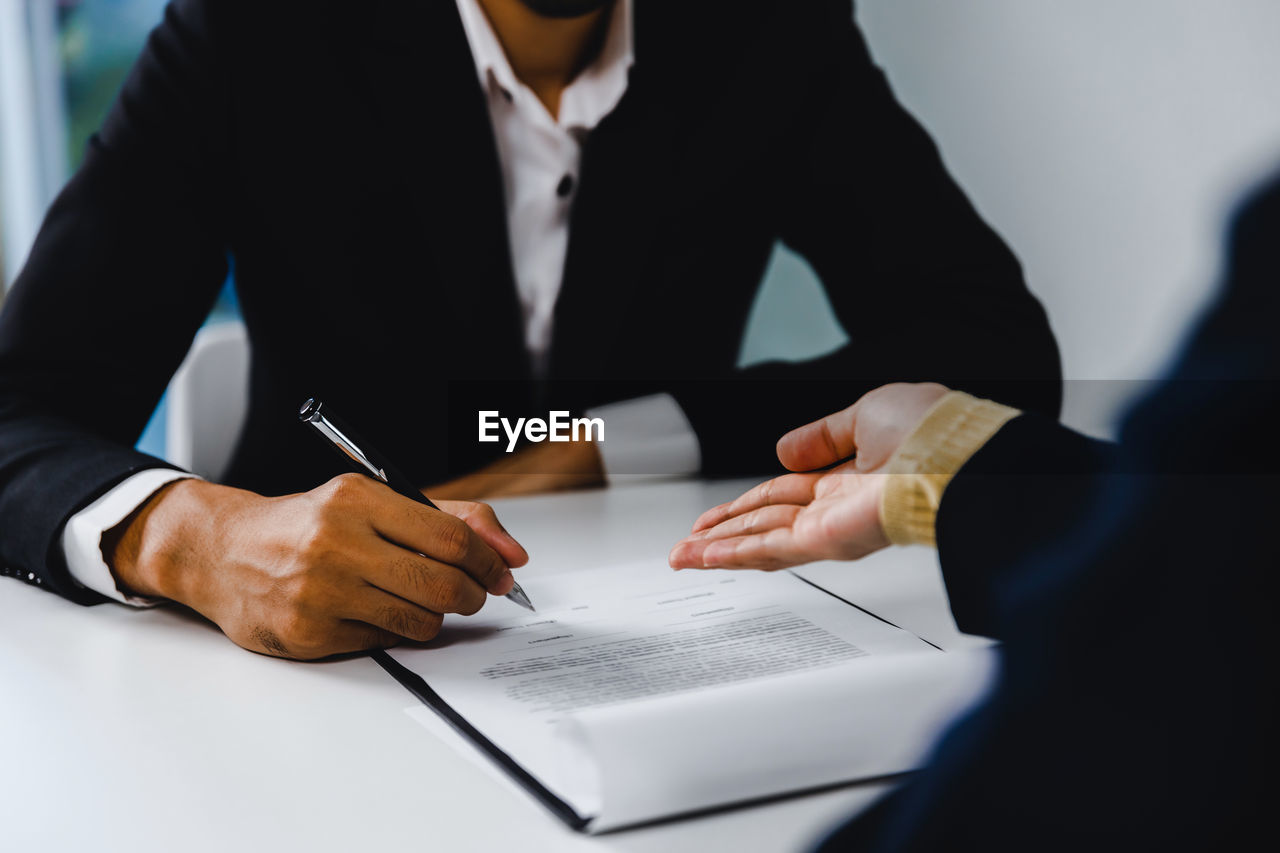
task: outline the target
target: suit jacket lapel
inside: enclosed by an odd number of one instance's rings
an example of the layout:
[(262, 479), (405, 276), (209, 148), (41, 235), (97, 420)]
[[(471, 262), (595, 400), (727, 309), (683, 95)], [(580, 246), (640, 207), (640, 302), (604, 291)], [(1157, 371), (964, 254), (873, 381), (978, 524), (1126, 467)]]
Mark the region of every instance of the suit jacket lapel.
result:
[(422, 215), (422, 246), (407, 249), (438, 274), (428, 294), (435, 304), (447, 307), (447, 315), (426, 318), (425, 333), (434, 328), (458, 341), (474, 343), (473, 350), (454, 360), (453, 375), (513, 379), (529, 373), (512, 265), (499, 158), (486, 102), (455, 4), (446, 0), (375, 0), (372, 31), (362, 45), (361, 58), (380, 119), (371, 151), (384, 150), (388, 179), (404, 186)]
[(564, 278), (556, 313), (556, 329), (552, 357), (553, 377), (592, 380), (611, 375), (609, 354), (615, 345), (614, 323), (624, 322), (635, 302), (644, 296), (662, 234), (662, 210), (680, 204), (675, 165), (685, 136), (698, 117), (689, 87), (705, 79), (695, 64), (704, 61), (707, 45), (687, 42), (681, 25), (682, 3), (672, 10), (657, 2), (635, 3), (635, 60), (627, 92), (615, 110), (587, 137), (579, 194), (575, 201)]

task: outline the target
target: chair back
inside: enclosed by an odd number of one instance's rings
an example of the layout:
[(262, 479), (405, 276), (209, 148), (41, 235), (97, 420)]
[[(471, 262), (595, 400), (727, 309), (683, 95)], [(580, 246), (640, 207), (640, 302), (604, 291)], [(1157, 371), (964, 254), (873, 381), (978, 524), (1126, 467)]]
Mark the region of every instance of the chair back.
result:
[(165, 456), (171, 463), (215, 481), (226, 471), (236, 446), (247, 415), (250, 354), (247, 332), (242, 322), (235, 321), (207, 326), (198, 333), (188, 354), (170, 384), (166, 415)]

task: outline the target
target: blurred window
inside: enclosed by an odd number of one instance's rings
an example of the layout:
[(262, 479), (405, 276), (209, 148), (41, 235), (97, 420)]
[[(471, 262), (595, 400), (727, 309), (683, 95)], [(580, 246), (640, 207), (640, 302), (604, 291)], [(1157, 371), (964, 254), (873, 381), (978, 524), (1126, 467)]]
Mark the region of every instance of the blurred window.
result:
[[(103, 122), (149, 33), (161, 20), (167, 0), (62, 0), (58, 4), (58, 34), (65, 102), (66, 161), (72, 170), (79, 166), (89, 139)], [(230, 276), (210, 320), (234, 319), (239, 313)]]
[(165, 4), (164, 0), (63, 0), (57, 4), (57, 34), (65, 108), (65, 158), (72, 170), (81, 162), (87, 141), (103, 121), (150, 30), (160, 21)]
[[(3, 282), (11, 281), (28, 249), (47, 206), (72, 172), (80, 165), (89, 139), (102, 123), (151, 29), (160, 21), (167, 0), (0, 0), (0, 235), (0, 269), (4, 270)], [(233, 291), (227, 286), (215, 312), (216, 319), (237, 316)]]
[[(99, 129), (150, 32), (160, 22), (167, 0), (0, 0), (0, 299), (20, 269), (46, 210), (69, 176), (81, 165), (89, 138)], [(164, 449), (163, 401), (138, 446), (160, 456)], [(235, 319), (239, 314), (230, 277), (210, 320)]]

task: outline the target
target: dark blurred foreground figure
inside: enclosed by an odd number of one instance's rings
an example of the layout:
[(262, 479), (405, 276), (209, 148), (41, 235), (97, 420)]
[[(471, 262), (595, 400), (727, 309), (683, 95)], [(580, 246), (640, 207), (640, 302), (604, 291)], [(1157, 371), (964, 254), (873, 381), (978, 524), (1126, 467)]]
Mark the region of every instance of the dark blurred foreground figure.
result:
[(1280, 415), (1280, 182), (1249, 203), (1234, 225), (1226, 292), (1194, 334), (1167, 381), (1131, 411), (1118, 446), (1089, 440), (1043, 417), (1024, 415), (935, 386), (893, 386), (871, 393), (852, 408), (784, 437), (778, 454), (792, 470), (811, 471), (857, 454), (858, 459), (820, 473), (787, 475), (707, 513), (672, 554), (672, 565), (777, 568), (819, 558), (853, 558), (892, 542), (936, 542), (957, 625), (1003, 641), (1003, 675), (987, 703), (949, 731), (925, 772), (825, 841), (824, 851), (1245, 850), (1270, 834), (1274, 810), (1277, 708), (1274, 650), (1277, 601), (1275, 531), (1280, 503), (1275, 427)]
[[(470, 614), (514, 582), (509, 571), (527, 557), (476, 498), (597, 485), (614, 475), (715, 475), (773, 471), (772, 438), (888, 381), (952, 378), (961, 388), (1053, 414), (1058, 410), (1060, 370), (1053, 335), (1012, 254), (969, 204), (924, 131), (898, 104), (855, 27), (850, 0), (767, 0), (739, 5), (650, 0), (383, 0), (362, 4), (173, 0), (76, 174), (54, 205), (0, 316), (0, 564), (78, 603), (178, 601), (204, 614), (241, 646), (305, 659), (434, 636), (444, 613)], [(252, 354), (248, 420), (222, 484), (192, 479), (132, 447), (226, 280), (231, 260)], [(779, 240), (806, 257), (852, 341), (820, 360), (738, 369), (743, 337), (763, 274)], [(345, 463), (301, 430), (294, 413), (311, 396), (320, 398), (438, 500), (443, 513), (424, 513), (406, 498), (347, 475)], [(561, 411), (602, 418), (608, 430), (603, 443), (529, 441), (511, 453), (477, 435), (481, 410), (515, 421)]]

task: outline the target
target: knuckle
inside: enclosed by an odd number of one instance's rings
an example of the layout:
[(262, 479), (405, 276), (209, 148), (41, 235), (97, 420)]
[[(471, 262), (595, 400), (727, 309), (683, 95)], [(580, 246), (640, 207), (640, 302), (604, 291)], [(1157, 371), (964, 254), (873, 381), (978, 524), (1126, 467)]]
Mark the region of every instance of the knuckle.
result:
[(438, 634), (443, 624), (443, 616), (438, 613), (430, 612), (423, 615), (420, 627), (420, 634), (413, 639), (424, 642), (434, 639)]
[(440, 612), (460, 613), (467, 604), (466, 583), (464, 579), (457, 575), (453, 576), (431, 579), (429, 594), (429, 609)]
[(413, 595), (422, 595), (430, 593), (429, 572), (418, 557), (406, 557), (392, 563), (391, 569), (394, 573), (398, 586)]
[(419, 642), (424, 642), (434, 638), (440, 627), (441, 622), (436, 615), (425, 612), (415, 612), (404, 608), (386, 607), (381, 617), (384, 627), (393, 634)]
[(324, 488), (324, 504), (329, 507), (340, 507), (347, 506), (365, 494), (369, 484), (368, 478), (362, 474), (354, 473), (345, 473), (334, 478), (328, 482)]
[(361, 493), (369, 481), (365, 475), (353, 472), (349, 472), (336, 476), (333, 481), (338, 492), (342, 494)]
[(469, 548), (471, 532), (469, 528), (463, 521), (452, 518), (442, 525), (436, 534), (436, 557), (443, 562), (454, 564), (459, 563), (466, 558)]
[(305, 574), (306, 569), (328, 563), (333, 558), (335, 549), (335, 542), (327, 527), (319, 522), (307, 528), (303, 534), (297, 548)]
[(276, 633), (282, 643), (294, 656), (304, 659), (322, 657), (327, 653), (329, 638), (326, 631), (300, 607), (291, 607), (282, 618)]
[(301, 607), (292, 605), (285, 608), (277, 620), (276, 632), (279, 637), (291, 646), (295, 645), (307, 635), (307, 619)]
[(413, 637), (416, 632), (418, 620), (413, 613), (404, 608), (389, 605), (380, 608), (375, 622), (386, 630), (404, 637)]
[(459, 615), (469, 616), (473, 615), (480, 611), (485, 604), (487, 596), (482, 592), (467, 595), (461, 603), (456, 611)]
[(485, 503), (476, 501), (460, 501), (451, 514), (464, 521), (475, 520), (496, 520), (496, 513), (491, 506)]
[(486, 588), (491, 585), (497, 582), (506, 575), (510, 571), (506, 563), (498, 556), (494, 554), (494, 558), (489, 567), (486, 573), (485, 584)]
[(328, 608), (332, 603), (335, 591), (335, 584), (319, 572), (312, 571), (303, 573), (295, 579), (294, 587), (295, 601), (311, 610), (317, 609)]
[(339, 558), (336, 550), (327, 545), (308, 544), (284, 576), (277, 583), (276, 593), (287, 605), (312, 610), (328, 606), (338, 585), (332, 572), (327, 569), (336, 564)]
[(507, 569), (506, 565), (495, 555), (492, 559), (487, 561), (477, 578), (480, 584), (486, 588), (490, 587), (494, 584), (506, 573)]

